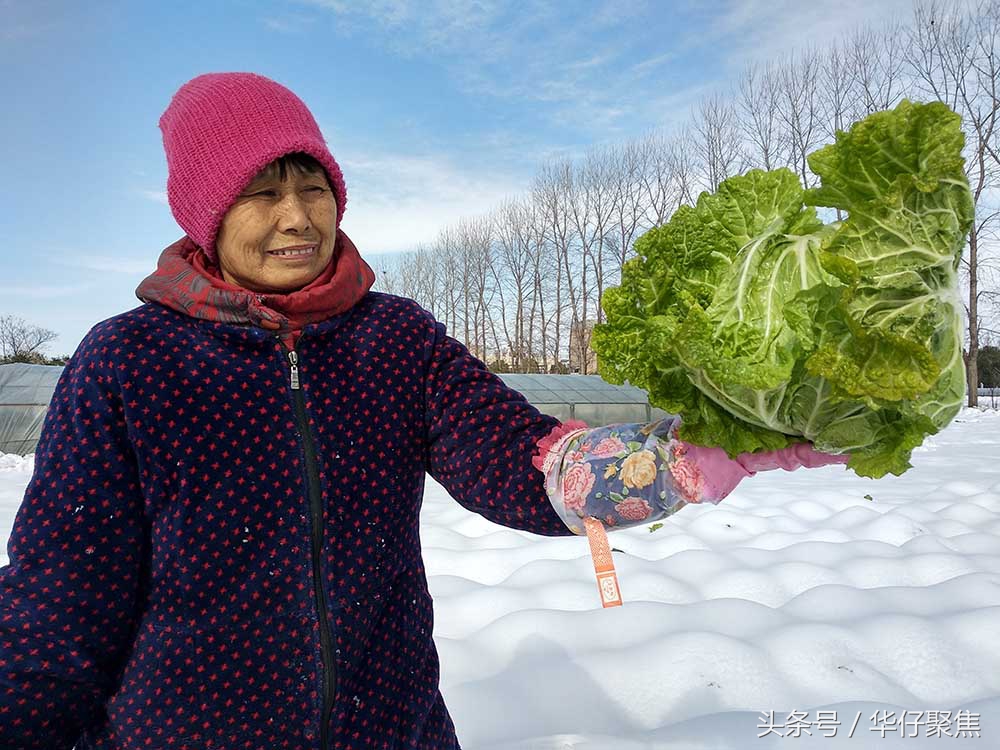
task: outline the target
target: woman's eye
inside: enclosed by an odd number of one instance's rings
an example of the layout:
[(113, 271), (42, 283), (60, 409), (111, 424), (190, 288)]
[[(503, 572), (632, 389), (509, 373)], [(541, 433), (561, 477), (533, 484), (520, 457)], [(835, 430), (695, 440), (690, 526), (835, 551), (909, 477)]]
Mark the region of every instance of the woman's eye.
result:
[(316, 193), (316, 194), (325, 192), (325, 188), (317, 186), (311, 186), (305, 189), (308, 192)]

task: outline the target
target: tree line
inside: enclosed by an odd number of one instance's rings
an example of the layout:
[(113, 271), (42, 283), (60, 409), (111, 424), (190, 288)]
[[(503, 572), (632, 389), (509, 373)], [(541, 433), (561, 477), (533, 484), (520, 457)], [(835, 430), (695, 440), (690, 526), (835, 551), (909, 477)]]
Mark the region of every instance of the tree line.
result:
[[(975, 5), (920, 2), (910, 16), (880, 27), (860, 28), (823, 46), (793, 51), (779, 60), (748, 63), (728, 91), (705, 97), (696, 105), (689, 122), (669, 133), (655, 130), (630, 141), (591, 148), (581, 160), (557, 159), (541, 165), (524, 195), (510, 197), (485, 215), (462, 218), (441, 230), (435, 240), (391, 262), (376, 263), (377, 288), (417, 299), (495, 371), (596, 373), (596, 362), (588, 344), (593, 325), (603, 321), (601, 302), (605, 290), (619, 283), (622, 265), (633, 255), (634, 240), (650, 228), (666, 222), (680, 205), (693, 204), (701, 190), (715, 191), (722, 179), (755, 168), (770, 170), (784, 166), (796, 172), (805, 187), (816, 187), (819, 179), (809, 171), (806, 156), (866, 115), (895, 107), (902, 99), (943, 101), (961, 115), (966, 139), (966, 169), (976, 206), (975, 221), (962, 259), (961, 276), (967, 325), (964, 355), (970, 386), (983, 382), (978, 365), (982, 346), (1000, 342), (1000, 262), (996, 248), (1000, 203), (1000, 43), (1000, 0), (983, 0)], [(970, 387), (969, 404), (976, 403), (976, 387)]]
[[(18, 317), (7, 315), (0, 317), (0, 364), (20, 363), (63, 366), (68, 362), (70, 355), (50, 356), (44, 352), (49, 343), (57, 338), (57, 334), (53, 331), (32, 324)], [(993, 388), (1000, 388), (1000, 347), (987, 345), (980, 348), (978, 352), (978, 365), (982, 385)]]
[(70, 356), (48, 356), (45, 351), (49, 344), (57, 338), (56, 332), (32, 324), (19, 317), (11, 315), (0, 315), (0, 364), (19, 363), (50, 365), (65, 365)]

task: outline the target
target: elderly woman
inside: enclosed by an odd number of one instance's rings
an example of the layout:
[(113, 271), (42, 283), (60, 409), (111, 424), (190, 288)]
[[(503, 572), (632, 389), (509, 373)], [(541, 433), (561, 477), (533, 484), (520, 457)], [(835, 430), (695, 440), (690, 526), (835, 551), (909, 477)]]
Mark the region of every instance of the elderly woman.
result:
[[(160, 120), (169, 171), (169, 206), (186, 235), (163, 251), (156, 270), (136, 290), (143, 305), (94, 326), (65, 368), (48, 411), (34, 471), (11, 535), (9, 566), (0, 570), (0, 748), (245, 750), (391, 748), (446, 750), (460, 746), (442, 697), (418, 524), (425, 473), (430, 473), (462, 505), (499, 524), (548, 536), (590, 532), (599, 548), (605, 527), (622, 528), (664, 517), (688, 502), (718, 501), (754, 470), (847, 460), (817, 454), (808, 446), (730, 461), (721, 451), (684, 445), (675, 439), (677, 420), (589, 429), (543, 415), (496, 377), (412, 300), (370, 291), (375, 276), (339, 226), (347, 204), (344, 179), (308, 109), (293, 93), (269, 79), (245, 73), (200, 75), (179, 89)], [(613, 581), (602, 582), (605, 605), (619, 597)]]

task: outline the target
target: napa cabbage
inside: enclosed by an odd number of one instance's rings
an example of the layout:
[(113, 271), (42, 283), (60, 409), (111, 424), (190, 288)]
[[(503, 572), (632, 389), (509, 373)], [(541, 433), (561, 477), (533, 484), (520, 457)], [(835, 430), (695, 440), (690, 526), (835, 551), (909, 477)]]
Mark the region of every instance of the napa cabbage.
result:
[[(942, 103), (902, 102), (893, 110), (875, 113), (836, 134), (835, 142), (808, 155), (808, 164), (821, 186), (806, 190), (791, 170), (753, 171), (724, 180), (715, 193), (702, 192), (693, 206), (682, 205), (666, 223), (643, 234), (635, 243), (636, 256), (623, 266), (620, 286), (606, 290), (601, 304), (607, 321), (595, 326), (592, 338), (600, 375), (611, 383), (629, 382), (647, 390), (651, 404), (683, 416), (680, 438), (696, 444), (722, 447), (732, 456), (744, 451), (771, 450), (807, 440), (826, 453), (850, 453), (849, 469), (869, 478), (907, 470), (911, 451), (953, 419), (962, 405), (966, 388), (957, 272), (974, 211), (962, 155), (964, 140), (959, 116)], [(840, 209), (843, 220), (823, 223), (815, 208)]]

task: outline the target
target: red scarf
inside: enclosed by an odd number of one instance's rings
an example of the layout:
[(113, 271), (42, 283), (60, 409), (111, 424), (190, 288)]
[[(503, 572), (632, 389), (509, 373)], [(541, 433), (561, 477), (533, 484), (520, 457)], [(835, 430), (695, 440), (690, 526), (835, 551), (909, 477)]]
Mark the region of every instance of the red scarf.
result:
[(136, 297), (145, 302), (154, 301), (195, 318), (228, 323), (257, 325), (267, 330), (278, 332), (289, 349), (293, 348), (304, 325), (327, 319), (352, 307), (368, 292), (375, 280), (375, 273), (360, 256), (354, 244), (343, 231), (338, 229), (333, 259), (317, 278), (302, 288), (289, 293), (257, 293), (224, 281), (218, 266), (211, 264), (203, 252), (188, 236), (166, 247), (159, 258), (156, 271), (142, 281), (136, 290)]

